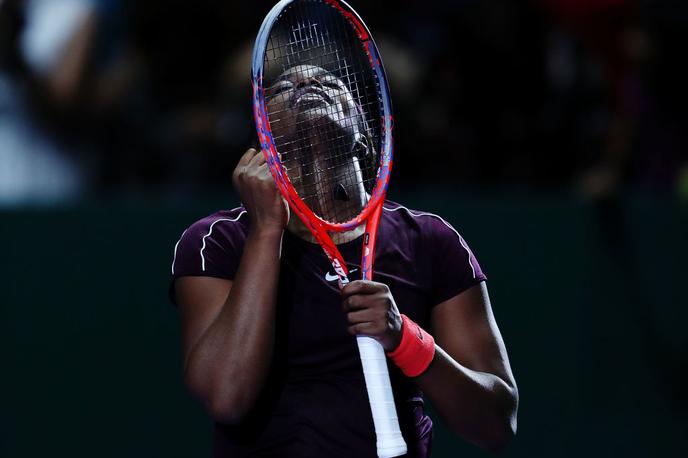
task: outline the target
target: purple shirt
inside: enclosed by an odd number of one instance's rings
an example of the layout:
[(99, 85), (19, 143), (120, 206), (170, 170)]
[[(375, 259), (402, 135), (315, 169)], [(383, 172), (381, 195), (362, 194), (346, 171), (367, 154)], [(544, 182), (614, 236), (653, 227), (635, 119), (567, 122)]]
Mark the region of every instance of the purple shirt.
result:
[[(242, 425), (231, 427), (215, 424), (215, 457), (268, 456), (323, 457), (376, 457), (375, 435), (355, 338), (348, 334), (336, 277), (327, 258), (319, 245), (304, 241), (285, 230), (277, 304), (275, 351), (268, 380), (258, 403)], [(384, 205), (378, 234), (373, 279), (389, 286), (399, 310), (430, 332), (430, 314), (433, 307), (486, 279), (470, 248), (456, 230), (439, 216), (409, 209), (388, 200)], [(248, 228), (248, 218), (244, 207), (227, 211), (220, 211), (196, 222), (185, 231), (175, 247), (172, 268), (173, 279), (184, 276), (205, 276), (233, 279), (238, 269)], [(422, 395), (412, 381), (404, 376), (392, 362), (388, 362), (402, 432), (409, 448), (408, 457), (428, 457), (433, 423), (424, 413)], [(351, 280), (360, 279), (361, 238), (337, 246), (349, 266)]]

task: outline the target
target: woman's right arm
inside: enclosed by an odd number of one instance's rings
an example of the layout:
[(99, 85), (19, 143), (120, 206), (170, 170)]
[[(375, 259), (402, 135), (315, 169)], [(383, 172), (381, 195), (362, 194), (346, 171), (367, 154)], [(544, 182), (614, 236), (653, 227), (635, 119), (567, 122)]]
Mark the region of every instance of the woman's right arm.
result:
[(175, 293), (181, 314), (185, 380), (192, 393), (201, 400), (216, 422), (235, 424), (241, 421), (254, 405), (267, 375), (273, 351), (275, 310), (280, 264), (281, 238), (289, 217), (288, 209), (276, 188), (262, 154), (250, 148), (241, 159), (233, 175), (233, 182), (242, 199), (250, 220), (249, 230), (237, 273), (233, 281), (208, 277), (181, 277), (175, 281)]

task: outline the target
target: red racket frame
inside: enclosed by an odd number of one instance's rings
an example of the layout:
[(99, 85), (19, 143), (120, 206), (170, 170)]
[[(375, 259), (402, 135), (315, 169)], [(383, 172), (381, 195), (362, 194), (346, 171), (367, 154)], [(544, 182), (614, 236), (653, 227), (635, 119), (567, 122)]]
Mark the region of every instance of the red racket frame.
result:
[(371, 280), (377, 230), (392, 167), (393, 149), (391, 103), (384, 69), (376, 46), (367, 28), (355, 11), (347, 3), (334, 0), (322, 0), (338, 10), (350, 22), (362, 44), (373, 70), (377, 76), (381, 94), (382, 105), (381, 160), (376, 183), (371, 193), (371, 197), (363, 211), (351, 220), (343, 223), (334, 223), (326, 221), (316, 215), (301, 199), (288, 177), (275, 145), (267, 113), (263, 83), (263, 58), (270, 30), (278, 15), (294, 0), (282, 0), (267, 16), (260, 30), (254, 51), (252, 83), (253, 89), (253, 105), (258, 137), (271, 172), (280, 191), (294, 213), (300, 218), (323, 248), (344, 285), (348, 282), (348, 270), (341, 254), (327, 232), (347, 232), (366, 222), (361, 270), (363, 279)]

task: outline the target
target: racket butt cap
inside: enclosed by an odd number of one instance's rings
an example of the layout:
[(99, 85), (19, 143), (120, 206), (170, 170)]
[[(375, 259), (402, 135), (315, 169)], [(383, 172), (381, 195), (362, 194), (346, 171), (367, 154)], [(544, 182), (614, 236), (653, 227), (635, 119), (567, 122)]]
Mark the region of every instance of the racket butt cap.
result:
[(379, 458), (392, 458), (404, 455), (407, 453), (407, 446), (400, 434), (399, 437), (395, 439), (391, 439), (382, 444), (378, 440), (377, 447), (377, 453)]

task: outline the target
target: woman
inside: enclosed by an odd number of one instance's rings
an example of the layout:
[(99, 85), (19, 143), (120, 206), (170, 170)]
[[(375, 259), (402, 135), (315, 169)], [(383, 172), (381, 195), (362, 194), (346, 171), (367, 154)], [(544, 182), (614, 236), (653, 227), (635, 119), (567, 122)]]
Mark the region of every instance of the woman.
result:
[[(192, 393), (202, 401), (215, 421), (215, 456), (265, 456), (376, 457), (374, 430), (354, 335), (363, 334), (376, 338), (390, 355), (389, 368), (401, 429), (412, 457), (429, 457), (433, 425), (423, 408), (423, 394), (429, 398), (452, 431), (476, 445), (491, 450), (501, 450), (515, 433), (518, 394), (504, 345), (491, 310), (484, 276), (471, 250), (458, 232), (441, 218), (387, 201), (381, 218), (375, 264), (375, 281), (354, 280), (340, 291), (328, 260), (298, 218), (292, 218), (272, 179), (263, 154), (251, 148), (243, 155), (232, 176), (244, 206), (216, 213), (193, 224), (176, 244), (173, 265), (173, 296), (181, 311), (185, 378)], [(346, 126), (335, 114), (350, 96), (347, 86), (314, 66), (280, 76), (270, 103), (310, 121), (314, 133), (321, 124), (326, 129)], [(342, 234), (335, 240), (355, 279), (360, 274), (361, 230)], [(350, 209), (351, 202), (358, 202), (356, 185), (344, 182), (331, 200), (320, 202), (322, 213)], [(293, 158), (283, 158), (294, 184), (304, 175), (304, 162)], [(365, 123), (359, 111), (355, 123), (348, 124), (353, 146), (365, 136)], [(365, 151), (350, 156), (362, 161)]]

